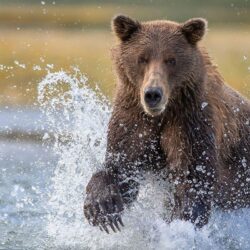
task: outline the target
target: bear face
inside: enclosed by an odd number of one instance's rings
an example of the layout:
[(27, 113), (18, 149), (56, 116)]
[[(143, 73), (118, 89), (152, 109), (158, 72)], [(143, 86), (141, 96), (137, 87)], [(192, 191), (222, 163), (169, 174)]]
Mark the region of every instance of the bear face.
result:
[(203, 58), (196, 43), (200, 41), (205, 33), (207, 24), (205, 20), (201, 18), (191, 19), (184, 23), (180, 24), (169, 21), (157, 21), (141, 23), (135, 21), (128, 17), (120, 15), (114, 18), (112, 23), (113, 29), (120, 41), (117, 47), (113, 51), (113, 56), (118, 74), (122, 81), (133, 86), (137, 94), (143, 109), (146, 113), (152, 116), (157, 116), (164, 112), (168, 104), (174, 101), (178, 96), (178, 91), (183, 87), (189, 86), (193, 88), (192, 83), (202, 82), (204, 75), (204, 69)]

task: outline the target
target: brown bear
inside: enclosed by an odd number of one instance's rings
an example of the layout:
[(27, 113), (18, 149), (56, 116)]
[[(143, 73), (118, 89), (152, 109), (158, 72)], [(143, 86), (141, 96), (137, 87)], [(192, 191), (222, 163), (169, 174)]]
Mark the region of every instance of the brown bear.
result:
[(140, 182), (140, 176), (146, 171), (156, 174), (166, 169), (163, 179), (172, 183), (174, 201), (171, 219), (180, 219), (191, 221), (197, 228), (207, 224), (212, 207), (227, 210), (250, 207), (250, 102), (224, 83), (223, 79), (211, 61), (205, 49), (198, 44), (206, 32), (207, 22), (201, 18), (195, 18), (182, 23), (178, 23), (170, 21), (154, 21), (141, 23), (123, 15), (119, 15), (113, 19), (112, 27), (114, 32), (119, 39), (119, 43), (112, 50), (112, 55), (118, 78), (118, 82), (112, 115), (109, 125), (107, 151), (103, 170), (94, 174), (86, 188), (87, 194), (84, 205), (84, 214), (91, 224), (109, 232), (109, 225), (113, 231), (119, 230), (123, 223), (120, 216), (124, 208), (137, 198)]

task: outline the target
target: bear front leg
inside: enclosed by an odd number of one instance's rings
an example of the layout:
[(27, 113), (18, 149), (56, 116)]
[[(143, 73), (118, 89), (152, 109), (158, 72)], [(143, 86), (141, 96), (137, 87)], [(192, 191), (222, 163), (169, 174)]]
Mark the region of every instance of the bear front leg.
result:
[[(156, 134), (156, 128), (160, 129), (158, 120), (154, 121), (156, 124), (139, 112), (135, 112), (134, 106), (130, 107), (131, 111), (127, 105), (120, 103), (125, 100), (119, 99), (115, 106), (109, 123), (106, 155), (104, 163), (104, 170), (93, 175), (87, 187), (87, 195), (84, 206), (85, 215), (92, 225), (99, 226), (107, 232), (107, 226), (114, 226), (119, 230), (118, 226), (123, 224), (121, 220), (120, 215), (126, 205), (130, 205), (136, 198), (139, 190), (139, 181), (143, 168), (149, 168), (153, 165), (155, 166), (159, 160), (159, 155), (155, 152), (160, 150), (156, 140), (159, 144)], [(130, 115), (132, 111), (134, 114)]]
[(210, 215), (211, 207), (211, 202), (212, 198), (211, 191), (202, 189), (197, 189), (195, 186), (185, 182), (191, 182), (187, 180), (182, 183), (175, 184), (174, 202), (173, 219), (181, 219), (192, 222), (195, 226), (199, 228), (207, 224)]
[[(161, 139), (161, 143), (167, 157), (169, 169), (169, 181), (174, 185), (174, 198), (173, 219), (183, 219), (191, 222), (197, 227), (201, 227), (207, 223), (210, 215), (211, 205), (214, 199), (214, 189), (216, 182), (216, 172), (218, 168), (217, 151), (215, 143), (215, 132), (210, 120), (211, 114), (204, 112), (200, 114), (198, 111), (193, 114), (197, 115), (191, 120), (192, 116), (185, 117), (175, 125), (166, 127)], [(206, 111), (210, 111), (208, 108)]]
[[(174, 186), (174, 200), (173, 219), (183, 219), (192, 222), (195, 226), (200, 227), (204, 226), (208, 221), (210, 215), (211, 207), (214, 197), (215, 175), (216, 163), (214, 154), (202, 153), (200, 157), (196, 157), (197, 161), (190, 161), (184, 160), (187, 165), (183, 164), (174, 164), (171, 173), (172, 178), (172, 182)], [(191, 155), (188, 159), (192, 158), (195, 159)]]

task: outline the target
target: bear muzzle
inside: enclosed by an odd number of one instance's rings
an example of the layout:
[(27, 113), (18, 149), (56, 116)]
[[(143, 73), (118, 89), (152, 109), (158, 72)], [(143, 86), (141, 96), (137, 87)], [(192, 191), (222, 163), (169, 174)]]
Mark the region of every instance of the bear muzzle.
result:
[(151, 88), (147, 88), (144, 93), (144, 100), (147, 106), (152, 109), (157, 108), (157, 107), (161, 102), (163, 96), (163, 92), (162, 88), (158, 87), (149, 87)]
[(145, 112), (152, 116), (156, 116), (161, 114), (165, 109), (166, 103), (166, 101), (164, 97), (164, 92), (162, 88), (160, 87), (149, 87), (145, 89), (143, 98), (142, 103)]

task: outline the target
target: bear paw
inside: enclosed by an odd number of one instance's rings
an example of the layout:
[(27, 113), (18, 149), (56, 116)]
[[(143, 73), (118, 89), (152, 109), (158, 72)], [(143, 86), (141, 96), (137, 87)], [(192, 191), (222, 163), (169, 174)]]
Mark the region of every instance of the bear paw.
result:
[(102, 232), (103, 230), (108, 234), (109, 232), (108, 226), (115, 232), (121, 230), (119, 225), (124, 226), (120, 214), (124, 209), (122, 197), (118, 188), (115, 184), (104, 185), (101, 189), (97, 188), (97, 189), (94, 188), (88, 193), (84, 203), (84, 213), (90, 224), (94, 226), (99, 226)]

